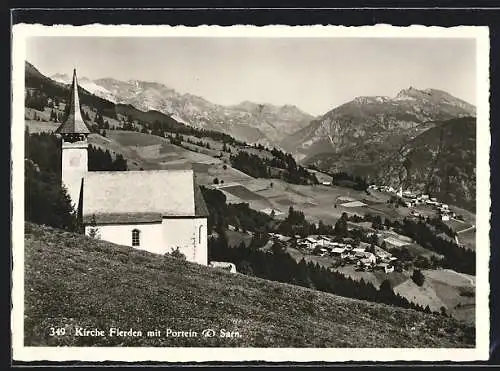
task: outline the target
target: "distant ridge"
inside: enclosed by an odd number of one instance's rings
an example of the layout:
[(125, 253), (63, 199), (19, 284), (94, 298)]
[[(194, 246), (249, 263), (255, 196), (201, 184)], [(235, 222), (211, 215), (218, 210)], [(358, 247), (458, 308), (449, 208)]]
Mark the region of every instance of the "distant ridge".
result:
[[(260, 104), (247, 101), (231, 106), (225, 106), (212, 103), (201, 97), (187, 93), (182, 94), (158, 82), (134, 80), (122, 81), (107, 77), (94, 80), (81, 78), (81, 86), (93, 94), (116, 103), (130, 105), (143, 111), (158, 111), (174, 118), (179, 122), (198, 128), (223, 132), (248, 143), (259, 143), (270, 146), (277, 146), (283, 135), (288, 135), (306, 126), (314, 117), (291, 105), (277, 106), (270, 104)], [(51, 76), (54, 81), (66, 84), (70, 83), (70, 79), (66, 74), (58, 73)]]

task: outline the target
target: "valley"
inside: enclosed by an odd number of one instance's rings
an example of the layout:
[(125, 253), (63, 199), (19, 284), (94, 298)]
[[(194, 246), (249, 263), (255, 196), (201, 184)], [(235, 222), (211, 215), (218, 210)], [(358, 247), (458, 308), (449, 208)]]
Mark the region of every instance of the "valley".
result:
[[(429, 193), (450, 204), (450, 208), (464, 220), (442, 220), (455, 234), (453, 238), (437, 228), (431, 234), (456, 244), (457, 249), (475, 252), (475, 217), (472, 206), (475, 201), (475, 135), (474, 108), (441, 91), (402, 90), (395, 98), (379, 97), (361, 97), (318, 118), (302, 113), (294, 107), (260, 106), (250, 102), (228, 108), (217, 107), (199, 97), (183, 96), (163, 86), (147, 85), (169, 97), (169, 105), (163, 100), (153, 103), (134, 89), (146, 86), (144, 82), (126, 83), (108, 81), (105, 92), (83, 95), (82, 108), (92, 128), (88, 141), (91, 146), (109, 151), (112, 157), (123, 156), (129, 170), (194, 169), (197, 184), (223, 194), (227, 204), (247, 204), (250, 209), (268, 216), (273, 220), (252, 230), (241, 231), (241, 226), (223, 226), (233, 247), (251, 242), (256, 234), (275, 231), (290, 218), (290, 208), (303, 213), (305, 222), (317, 227), (321, 225), (336, 226), (342, 218), (347, 218), (346, 231), (361, 238), (376, 234), (378, 239), (372, 243), (377, 247), (405, 257), (397, 257), (403, 269), (391, 272), (357, 269), (354, 264), (344, 262), (327, 253), (323, 254), (288, 243), (282, 247), (297, 263), (303, 259), (357, 281), (369, 282), (378, 290), (384, 281), (389, 282), (394, 293), (417, 305), (470, 324), (475, 320), (475, 277), (441, 265), (427, 266), (428, 262), (442, 257), (428, 241), (420, 243), (404, 234), (395, 225), (386, 225), (381, 222), (404, 224), (406, 219), (428, 226), (425, 218), (440, 220), (440, 213), (428, 205), (405, 207), (394, 201), (395, 193), (339, 185), (334, 180), (334, 175), (347, 169), (352, 174), (361, 176), (369, 182)], [(53, 107), (25, 107), (25, 124), (30, 133), (53, 132), (59, 125), (51, 116), (65, 113), (65, 105), (57, 95), (66, 88), (61, 82), (51, 86), (58, 94), (46, 93)], [(258, 251), (269, 251), (279, 238), (268, 235), (266, 243), (258, 247)], [(411, 274), (418, 269), (426, 279), (422, 285), (416, 285)], [(456, 142), (452, 132), (467, 133), (463, 141)], [(430, 162), (434, 163), (433, 174), (422, 174)], [(302, 238), (312, 237), (305, 229), (297, 233)], [(354, 218), (379, 218), (380, 223)], [(453, 155), (453, 168), (445, 166)], [(197, 104), (185, 105), (187, 97)], [(292, 160), (291, 152), (302, 161)], [(299, 240), (291, 231), (288, 237)], [(429, 179), (433, 180), (434, 188), (429, 186)], [(456, 146), (464, 150), (458, 154)], [(458, 193), (456, 183), (462, 187)]]
[[(368, 214), (394, 220), (401, 220), (406, 217), (411, 217), (411, 209), (388, 204), (391, 194), (375, 190), (359, 191), (349, 188), (331, 185), (305, 185), (291, 184), (279, 179), (254, 178), (232, 167), (227, 153), (222, 151), (223, 145), (209, 138), (183, 137), (187, 141), (180, 142), (181, 146), (170, 143), (169, 139), (138, 132), (119, 130), (108, 130), (105, 137), (96, 133), (89, 135), (89, 144), (125, 157), (130, 170), (182, 169), (193, 168), (198, 184), (220, 191), (225, 195), (227, 202), (235, 204), (246, 203), (254, 210), (266, 213), (273, 211), (275, 220), (284, 220), (287, 216), (290, 206), (303, 212), (307, 220), (313, 223), (323, 223), (334, 225), (345, 212), (348, 216)], [(439, 312), (443, 306), (456, 318), (470, 323), (474, 321), (474, 300), (467, 297), (465, 303), (460, 293), (465, 289), (474, 290), (474, 285), (459, 283), (448, 283), (446, 270), (423, 270), (427, 284), (423, 287), (419, 287), (411, 280), (411, 269), (393, 273), (356, 271), (353, 265), (334, 269), (353, 279), (372, 283), (377, 289), (386, 278), (392, 283), (394, 291), (411, 301)], [(285, 250), (298, 261), (303, 258), (329, 268), (335, 260), (330, 257), (319, 257), (308, 251), (302, 251), (290, 246)], [(463, 227), (468, 222), (454, 222), (448, 222), (452, 228), (465, 229), (464, 240), (470, 231)], [(437, 215), (432, 208), (420, 206), (415, 209), (432, 217)], [(415, 256), (427, 256), (428, 251), (415, 244)], [(369, 226), (350, 222), (350, 227), (356, 227), (368, 232), (374, 230)], [(27, 122), (30, 131), (43, 130), (36, 121), (33, 126)], [(187, 140), (208, 143), (209, 147), (188, 143)], [(248, 149), (265, 157), (266, 152), (254, 149)], [(475, 249), (475, 240), (468, 239), (469, 247)], [(241, 239), (237, 236), (233, 243), (237, 245)], [(402, 244), (408, 248), (414, 245), (406, 243)], [(237, 146), (231, 146), (233, 151), (239, 150)], [(48, 127), (52, 130), (53, 126), (46, 123)], [(216, 178), (219, 184), (213, 184)], [(475, 222), (468, 219), (469, 224)]]

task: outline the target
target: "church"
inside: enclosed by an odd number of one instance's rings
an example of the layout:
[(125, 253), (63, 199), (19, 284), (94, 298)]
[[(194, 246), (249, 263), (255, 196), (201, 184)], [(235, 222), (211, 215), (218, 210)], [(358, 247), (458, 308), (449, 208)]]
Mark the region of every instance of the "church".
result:
[(69, 112), (65, 120), (55, 132), (62, 137), (62, 181), (85, 227), (85, 234), (111, 242), (159, 254), (169, 253), (178, 248), (188, 261), (207, 266), (207, 223), (208, 211), (200, 189), (196, 183), (193, 170), (113, 171), (88, 171), (88, 136), (90, 132), (82, 116), (79, 97), (76, 70), (74, 70), (69, 103)]

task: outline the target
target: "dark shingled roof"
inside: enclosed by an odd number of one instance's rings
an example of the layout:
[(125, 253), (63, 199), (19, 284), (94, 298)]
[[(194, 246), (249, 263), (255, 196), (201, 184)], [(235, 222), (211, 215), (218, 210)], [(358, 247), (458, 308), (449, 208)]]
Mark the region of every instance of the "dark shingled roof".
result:
[(200, 188), (197, 184), (195, 180), (193, 182), (194, 192), (195, 212), (195, 216), (209, 217), (209, 212), (204, 199), (202, 192)]
[(73, 74), (73, 80), (71, 88), (70, 101), (70, 106), (68, 115), (65, 121), (57, 128), (56, 133), (65, 134), (89, 134), (90, 132), (81, 114), (81, 110), (80, 105), (78, 91), (78, 85), (76, 73), (76, 68)]
[(161, 213), (104, 213), (106, 214), (101, 214), (83, 215), (83, 224), (91, 224), (94, 220), (96, 224), (114, 224), (137, 223), (145, 223), (160, 222), (161, 224), (162, 218)]

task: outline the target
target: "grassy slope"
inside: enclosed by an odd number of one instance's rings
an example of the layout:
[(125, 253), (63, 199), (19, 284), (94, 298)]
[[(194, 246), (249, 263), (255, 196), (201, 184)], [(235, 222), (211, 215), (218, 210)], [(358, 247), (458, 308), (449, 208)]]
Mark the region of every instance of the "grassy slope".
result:
[[(311, 290), (217, 270), (156, 255), (62, 231), (27, 223), (25, 238), (25, 345), (170, 346), (332, 347), (472, 347), (474, 330), (450, 319), (392, 307), (339, 297)], [(239, 331), (241, 339), (145, 337), (135, 338), (101, 337), (75, 337), (70, 334), (75, 326), (105, 329), (114, 326), (127, 330), (131, 328), (143, 331), (157, 329), (200, 330), (207, 328), (234, 330)], [(66, 326), (68, 335), (59, 337), (49, 337), (49, 327)]]

